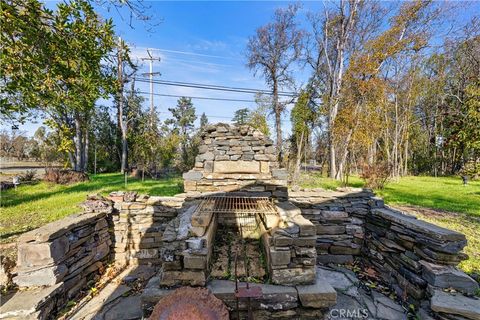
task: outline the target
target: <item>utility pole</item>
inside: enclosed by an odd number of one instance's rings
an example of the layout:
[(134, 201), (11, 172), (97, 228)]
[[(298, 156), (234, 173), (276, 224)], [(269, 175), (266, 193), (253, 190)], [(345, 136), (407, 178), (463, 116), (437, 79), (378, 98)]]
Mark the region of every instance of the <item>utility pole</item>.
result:
[(159, 72), (153, 72), (153, 61), (161, 61), (160, 57), (155, 57), (151, 54), (150, 49), (147, 49), (147, 51), (148, 57), (142, 58), (140, 59), (144, 61), (149, 61), (149, 73), (143, 73), (143, 75), (149, 75), (150, 83), (150, 117), (151, 115), (150, 123), (151, 127), (153, 127), (154, 121), (153, 122), (154, 116), (154, 112), (155, 112), (154, 108), (153, 91), (153, 76), (156, 75), (161, 75), (161, 73)]

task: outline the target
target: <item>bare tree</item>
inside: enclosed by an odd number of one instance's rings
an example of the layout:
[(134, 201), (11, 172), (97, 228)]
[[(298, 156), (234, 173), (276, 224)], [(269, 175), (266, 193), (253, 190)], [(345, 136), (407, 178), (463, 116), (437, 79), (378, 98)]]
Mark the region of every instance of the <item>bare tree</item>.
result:
[(289, 5), (288, 9), (276, 9), (274, 16), (274, 21), (257, 29), (256, 35), (250, 38), (247, 47), (247, 57), (248, 61), (247, 66), (256, 73), (261, 72), (267, 84), (272, 90), (272, 110), (275, 116), (276, 146), (278, 159), (281, 160), (282, 154), (282, 139), (281, 116), (286, 104), (279, 101), (280, 89), (293, 86), (294, 82), (291, 73), (292, 64), (299, 59), (302, 51), (303, 45), (302, 41), (304, 33), (298, 28), (295, 17), (300, 5)]
[(337, 173), (335, 139), (333, 129), (335, 119), (338, 113), (340, 98), (340, 92), (342, 88), (346, 61), (354, 46), (352, 44), (355, 38), (354, 34), (359, 12), (361, 0), (341, 0), (337, 7), (332, 9), (325, 7), (322, 13), (310, 15), (310, 19), (313, 31), (312, 38), (312, 45), (307, 52), (307, 62), (313, 69), (312, 83), (323, 92), (320, 95), (326, 108), (328, 127), (329, 161), (329, 176), (334, 179)]
[[(128, 112), (125, 112), (125, 106), (124, 87), (127, 82), (131, 80), (137, 69), (130, 59), (129, 54), (130, 52), (128, 47), (123, 40), (119, 38), (116, 57), (117, 63), (117, 90), (116, 94), (117, 116), (118, 126), (120, 134), (121, 144), (121, 173), (124, 173), (127, 168), (127, 160), (128, 144), (127, 140), (128, 126)], [(132, 87), (131, 94), (134, 95), (134, 84), (132, 81)]]

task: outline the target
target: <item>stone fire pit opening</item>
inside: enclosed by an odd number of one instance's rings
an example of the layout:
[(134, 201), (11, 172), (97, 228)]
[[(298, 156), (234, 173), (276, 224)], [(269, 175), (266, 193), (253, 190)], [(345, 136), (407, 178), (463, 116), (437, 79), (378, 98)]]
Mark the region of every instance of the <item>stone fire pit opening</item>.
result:
[(266, 254), (260, 240), (263, 234), (274, 227), (278, 226), (279, 217), (275, 207), (270, 198), (262, 197), (218, 196), (205, 197), (192, 218), (192, 225), (197, 223), (196, 216), (218, 221), (211, 263), (209, 269), (211, 278), (222, 279), (233, 279), (237, 278), (243, 280), (253, 279), (262, 282), (268, 279), (268, 268), (266, 264)]

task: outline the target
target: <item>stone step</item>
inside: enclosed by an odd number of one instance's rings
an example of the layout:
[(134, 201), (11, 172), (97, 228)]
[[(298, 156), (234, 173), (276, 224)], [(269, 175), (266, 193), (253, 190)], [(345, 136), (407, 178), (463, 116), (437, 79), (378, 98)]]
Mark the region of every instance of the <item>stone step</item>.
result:
[(55, 308), (55, 299), (51, 298), (63, 291), (63, 282), (52, 286), (35, 288), (30, 290), (16, 292), (9, 300), (2, 297), (2, 301), (0, 311), (0, 319), (47, 319), (51, 310)]
[[(336, 304), (336, 291), (330, 286), (326, 280), (317, 278), (317, 282), (311, 285), (295, 286), (286, 286), (266, 284), (249, 283), (250, 286), (260, 287), (262, 291), (262, 297), (258, 298), (252, 298), (250, 303), (252, 310), (287, 310), (302, 307), (321, 309), (326, 309)], [(235, 282), (227, 280), (211, 280), (206, 286), (215, 296), (223, 301), (229, 308), (236, 309), (235, 286)], [(159, 300), (167, 295), (175, 289), (163, 289), (159, 287), (159, 279), (155, 277), (150, 280), (142, 294), (142, 303), (146, 308), (150, 308), (156, 304)], [(239, 310), (246, 310), (248, 301), (245, 297), (239, 300)], [(245, 287), (246, 283), (240, 282), (238, 287)]]
[(441, 288), (452, 288), (458, 291), (463, 292), (469, 294), (474, 294), (479, 288), (479, 284), (473, 279), (463, 272), (452, 266), (439, 265), (420, 260), (419, 262), (422, 266), (422, 276), (430, 285)]
[(480, 299), (476, 298), (470, 298), (458, 293), (456, 294), (448, 293), (438, 289), (433, 291), (432, 296), (430, 302), (430, 306), (433, 311), (440, 313), (444, 313), (453, 315), (457, 315), (469, 319), (476, 320), (480, 320)]

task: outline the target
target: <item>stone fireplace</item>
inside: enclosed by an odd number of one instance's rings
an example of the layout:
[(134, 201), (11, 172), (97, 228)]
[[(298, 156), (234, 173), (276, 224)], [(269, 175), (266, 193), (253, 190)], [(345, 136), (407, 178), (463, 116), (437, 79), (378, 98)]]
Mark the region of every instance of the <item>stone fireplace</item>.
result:
[(237, 229), (237, 237), (260, 239), (266, 260), (266, 268), (272, 283), (283, 285), (311, 284), (315, 282), (316, 244), (316, 230), (314, 224), (303, 217), (299, 208), (287, 201), (287, 171), (279, 168), (271, 140), (258, 131), (248, 126), (237, 127), (226, 124), (209, 125), (202, 136), (203, 140), (196, 161), (195, 167), (183, 175), (185, 191), (192, 195), (198, 195), (189, 209), (170, 222), (164, 234), (163, 240), (165, 244), (160, 253), (163, 269), (161, 285), (204, 285), (209, 277), (212, 251), (215, 244), (214, 240), (219, 226), (228, 226)]
[[(91, 284), (112, 261), (120, 268), (150, 267), (156, 270), (141, 293), (141, 308), (147, 317), (155, 304), (180, 286), (205, 287), (226, 304), (233, 319), (245, 318), (246, 313), (253, 313), (255, 319), (323, 319), (329, 310), (346, 307), (345, 299), (349, 292), (357, 299), (362, 287), (352, 279), (345, 288), (340, 280), (354, 276), (353, 272), (337, 265), (361, 262), (400, 297), (405, 305), (416, 306), (419, 312), (442, 319), (479, 319), (480, 300), (469, 297), (479, 290), (477, 282), (454, 266), (468, 257), (462, 252), (467, 240), (463, 234), (436, 226), (388, 207), (368, 189), (340, 189), (335, 191), (319, 189), (303, 189), (287, 192), (287, 172), (277, 164), (271, 140), (254, 129), (244, 126), (239, 127), (221, 124), (207, 126), (194, 168), (183, 175), (185, 192), (171, 197), (140, 195), (135, 192), (115, 192), (107, 196), (91, 195), (83, 205), (85, 211), (23, 234), (18, 241), (17, 273), (13, 280), (21, 289), (1, 307), (0, 319), (51, 319)], [(264, 266), (266, 276), (255, 279), (232, 277), (232, 272), (222, 275), (220, 266), (225, 260), (230, 265), (242, 254)], [(362, 303), (368, 307), (369, 319), (404, 319), (404, 309), (396, 310), (396, 317), (379, 317), (378, 311), (385, 309), (378, 301), (391, 301), (372, 290), (373, 295), (361, 295)], [(250, 245), (250, 253), (235, 245), (225, 247), (223, 234), (232, 231), (239, 243)], [(239, 296), (239, 288), (247, 288), (245, 280), (258, 289), (254, 298)], [(346, 278), (336, 276), (341, 270)]]

